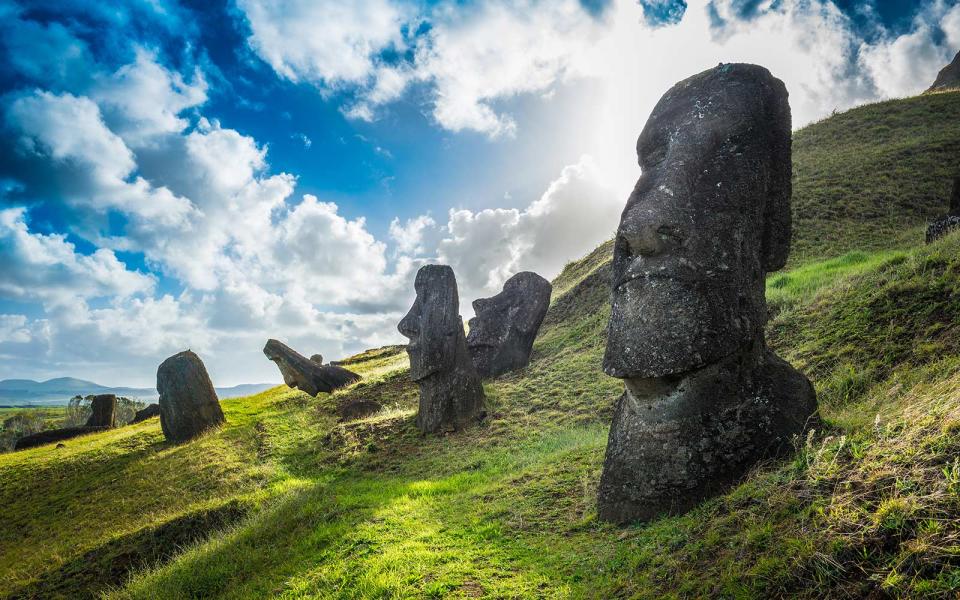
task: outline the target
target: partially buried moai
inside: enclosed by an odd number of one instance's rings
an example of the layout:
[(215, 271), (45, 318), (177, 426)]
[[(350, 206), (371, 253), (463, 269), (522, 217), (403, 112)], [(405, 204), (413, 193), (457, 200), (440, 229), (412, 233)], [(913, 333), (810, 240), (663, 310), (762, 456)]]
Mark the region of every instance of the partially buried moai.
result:
[(209, 428), (220, 425), (225, 419), (214, 388), (201, 359), (189, 349), (167, 358), (159, 367), (157, 374), (157, 388), (159, 395), (159, 408), (161, 428), (167, 440), (177, 442), (186, 441), (197, 436)]
[(791, 225), (791, 118), (785, 85), (760, 66), (727, 63), (676, 84), (656, 105), (636, 144), (642, 172), (622, 214), (614, 246), (612, 306), (604, 364), (605, 373), (625, 380), (625, 390), (615, 408), (598, 494), (599, 517), (616, 522), (649, 519), (664, 513), (682, 512), (739, 480), (759, 459), (790, 449), (792, 438), (803, 431), (816, 411), (815, 393), (808, 379), (766, 348), (763, 329), (766, 319), (765, 274), (783, 267), (789, 252)]
[(420, 387), (419, 408), (416, 421), (419, 429), (425, 433), (459, 429), (482, 416), (485, 397), (481, 382), (467, 349), (459, 307), (457, 284), (452, 268), (444, 265), (425, 265), (418, 271), (415, 281), (416, 298), (410, 310), (398, 325), (399, 332), (410, 339), (407, 348), (410, 364), (410, 376)]
[(489, 298), (477, 299), (472, 303), (476, 316), (469, 321), (469, 333), (466, 343), (480, 377), (494, 377), (526, 366), (529, 362), (534, 341), (549, 306), (552, 287), (549, 281), (534, 272), (520, 272), (508, 279), (500, 293)]

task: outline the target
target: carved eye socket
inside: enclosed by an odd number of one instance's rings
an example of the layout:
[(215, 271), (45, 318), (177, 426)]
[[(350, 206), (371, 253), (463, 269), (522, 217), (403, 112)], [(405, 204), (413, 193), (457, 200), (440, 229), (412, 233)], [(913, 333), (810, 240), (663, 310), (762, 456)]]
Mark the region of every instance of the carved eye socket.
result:
[(622, 234), (617, 234), (615, 242), (615, 253), (619, 254), (627, 258), (632, 256), (631, 248), (629, 242)]

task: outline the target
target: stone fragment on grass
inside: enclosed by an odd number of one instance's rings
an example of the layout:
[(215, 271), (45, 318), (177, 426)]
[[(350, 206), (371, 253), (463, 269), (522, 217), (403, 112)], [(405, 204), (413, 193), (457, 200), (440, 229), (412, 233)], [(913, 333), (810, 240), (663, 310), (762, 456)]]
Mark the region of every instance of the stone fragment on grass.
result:
[(960, 177), (955, 177), (953, 181), (953, 189), (947, 214), (938, 218), (929, 224), (926, 231), (925, 242), (929, 244), (957, 228), (960, 224)]
[(131, 421), (131, 424), (139, 423), (149, 418), (158, 417), (160, 416), (160, 408), (158, 403), (153, 403), (136, 412), (134, 417)]
[(330, 392), (360, 380), (359, 375), (344, 368), (334, 365), (323, 365), (316, 361), (306, 358), (278, 340), (269, 339), (263, 349), (264, 354), (277, 365), (285, 382), (289, 387), (298, 389), (312, 396), (316, 396), (320, 392)]
[(337, 412), (341, 422), (360, 419), (376, 413), (382, 410), (382, 405), (378, 402), (362, 398), (349, 401), (343, 404), (339, 407)]
[(400, 333), (411, 340), (407, 347), (410, 364), (410, 376), (420, 387), (419, 409), (416, 420), (418, 428), (426, 433), (460, 429), (482, 417), (485, 398), (481, 382), (466, 345), (462, 319), (459, 314), (459, 300), (456, 280), (452, 269), (445, 265), (425, 265), (418, 271), (415, 282), (416, 298), (410, 310), (397, 326)]
[(504, 373), (525, 367), (529, 362), (534, 341), (549, 306), (552, 287), (549, 281), (534, 272), (519, 272), (506, 281), (501, 292), (493, 297), (477, 299), (472, 303), (476, 316), (469, 321), (469, 334), (467, 338), (467, 345), (478, 373), (483, 378), (495, 377)]
[(220, 425), (225, 419), (213, 385), (200, 358), (193, 351), (188, 350), (169, 357), (159, 366), (157, 374), (157, 389), (159, 393), (159, 404), (161, 428), (167, 440), (175, 442), (182, 442), (193, 438), (210, 428)]

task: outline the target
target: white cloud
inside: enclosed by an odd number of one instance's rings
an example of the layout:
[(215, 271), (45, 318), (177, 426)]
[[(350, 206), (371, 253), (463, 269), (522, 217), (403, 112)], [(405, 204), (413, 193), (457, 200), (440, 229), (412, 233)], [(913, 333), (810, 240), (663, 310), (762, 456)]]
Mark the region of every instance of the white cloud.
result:
[(422, 215), (408, 220), (402, 225), (397, 217), (391, 221), (389, 228), (389, 235), (395, 243), (399, 253), (419, 255), (425, 251), (424, 241), (426, 231), (437, 223), (428, 215)]
[(292, 81), (304, 80), (332, 89), (348, 84), (366, 84), (379, 62), (377, 55), (390, 46), (403, 47), (401, 27), (406, 21), (405, 11), (399, 5), (387, 0), (355, 0), (348, 2), (333, 0), (285, 0), (280, 2), (261, 0), (239, 0), (238, 5), (245, 13), (252, 31), (248, 44), (280, 75)]
[(0, 343), (28, 343), (32, 338), (30, 332), (27, 328), (27, 319), (24, 315), (12, 314), (0, 314)]
[(188, 83), (178, 72), (168, 70), (158, 63), (156, 54), (138, 47), (134, 63), (123, 66), (110, 76), (101, 77), (91, 92), (91, 97), (98, 102), (114, 129), (125, 142), (134, 148), (153, 142), (160, 135), (182, 132), (190, 123), (179, 116), (186, 109), (203, 104), (207, 99), (207, 83), (198, 68), (193, 74), (193, 81)]
[(39, 299), (49, 302), (62, 303), (76, 298), (109, 297), (124, 299), (134, 295), (152, 293), (155, 283), (153, 276), (127, 269), (110, 250), (100, 249), (88, 255), (78, 253), (74, 245), (61, 234), (40, 234), (30, 232), (25, 219), (25, 210), (21, 208), (0, 210), (0, 295), (27, 300)]

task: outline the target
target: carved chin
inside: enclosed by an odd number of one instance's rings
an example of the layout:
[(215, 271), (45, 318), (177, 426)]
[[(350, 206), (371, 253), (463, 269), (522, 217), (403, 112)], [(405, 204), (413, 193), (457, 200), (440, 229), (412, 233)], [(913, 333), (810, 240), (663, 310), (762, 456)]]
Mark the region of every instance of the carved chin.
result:
[(686, 372), (716, 361), (733, 352), (742, 345), (746, 336), (740, 321), (735, 314), (735, 290), (699, 285), (695, 282), (660, 279), (634, 281), (615, 289), (612, 296), (612, 308), (603, 370), (609, 375), (620, 378), (646, 378)]

